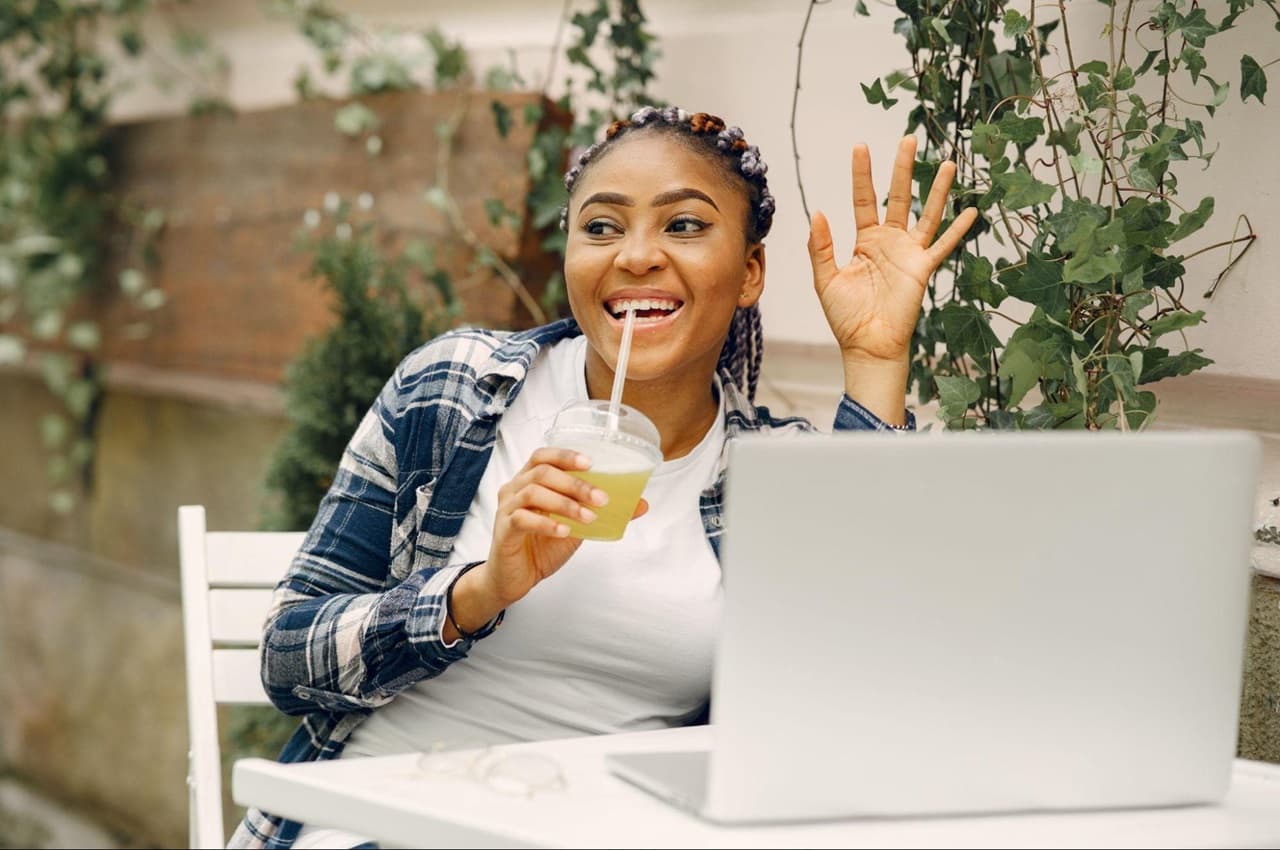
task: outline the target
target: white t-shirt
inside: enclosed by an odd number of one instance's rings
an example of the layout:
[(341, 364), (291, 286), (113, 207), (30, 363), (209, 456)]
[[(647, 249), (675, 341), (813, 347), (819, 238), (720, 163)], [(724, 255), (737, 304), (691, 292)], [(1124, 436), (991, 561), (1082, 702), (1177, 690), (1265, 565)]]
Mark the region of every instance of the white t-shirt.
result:
[[(644, 490), (650, 513), (630, 524), (620, 542), (586, 541), (564, 566), (509, 609), (501, 626), (440, 675), (413, 685), (370, 716), (348, 739), (343, 756), (360, 756), (655, 729), (678, 725), (697, 713), (709, 695), (715, 635), (719, 629), (722, 600), (720, 567), (704, 534), (699, 508), (700, 493), (712, 484), (724, 441), (723, 410), (701, 442), (686, 456), (660, 464)], [(488, 558), (499, 487), (512, 479), (541, 445), (557, 411), (568, 401), (586, 399), (584, 336), (561, 341), (540, 353), (515, 401), (501, 419), (494, 450), (451, 555), (452, 564)]]

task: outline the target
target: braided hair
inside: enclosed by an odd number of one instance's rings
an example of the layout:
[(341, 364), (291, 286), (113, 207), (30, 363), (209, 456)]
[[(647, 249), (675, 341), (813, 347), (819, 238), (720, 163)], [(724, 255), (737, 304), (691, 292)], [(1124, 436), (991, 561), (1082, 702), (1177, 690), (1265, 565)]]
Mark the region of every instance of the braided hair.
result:
[[(604, 139), (595, 143), (579, 156), (575, 165), (565, 174), (565, 185), (570, 197), (583, 172), (621, 137), (639, 132), (662, 133), (719, 165), (728, 177), (743, 187), (749, 201), (744, 231), (749, 245), (761, 244), (771, 227), (776, 205), (765, 178), (767, 168), (756, 146), (747, 144), (739, 127), (728, 127), (720, 117), (702, 112), (691, 114), (675, 107), (664, 108), (644, 107), (633, 113), (629, 119), (616, 121), (608, 127)], [(718, 372), (754, 400), (758, 384), (763, 352), (763, 337), (758, 303), (736, 310), (717, 363)], [(568, 205), (561, 210), (561, 230), (568, 229)]]

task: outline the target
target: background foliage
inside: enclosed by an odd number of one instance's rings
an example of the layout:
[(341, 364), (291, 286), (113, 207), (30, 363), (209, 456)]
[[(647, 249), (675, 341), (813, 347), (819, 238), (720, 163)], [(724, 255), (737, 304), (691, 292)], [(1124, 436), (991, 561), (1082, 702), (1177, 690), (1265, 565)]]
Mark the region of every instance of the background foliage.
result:
[[(868, 102), (889, 108), (901, 97), (914, 99), (906, 129), (927, 139), (914, 170), (920, 199), (927, 195), (940, 158), (953, 158), (960, 166), (955, 210), (974, 205), (983, 214), (964, 250), (949, 263), (955, 286), (944, 290), (933, 284), (914, 338), (911, 376), (922, 402), (938, 397), (942, 419), (952, 428), (1140, 428), (1149, 423), (1157, 398), (1141, 386), (1172, 376), (1188, 374), (1213, 362), (1189, 346), (1181, 332), (1203, 321), (1204, 313), (1185, 306), (1185, 260), (1205, 250), (1251, 244), (1253, 232), (1205, 247), (1182, 247), (1200, 232), (1214, 211), (1214, 198), (1180, 198), (1176, 173), (1183, 162), (1210, 163), (1212, 118), (1231, 90), (1223, 70), (1207, 68), (1207, 39), (1235, 26), (1252, 10), (1280, 20), (1275, 0), (1233, 0), (1207, 8), (1189, 0), (1110, 0), (1103, 60), (1077, 55), (1066, 2), (1040, 4), (1007, 0), (898, 0), (894, 30), (905, 42), (910, 64), (861, 87)], [(1264, 102), (1267, 60), (1244, 54), (1239, 57), (1239, 97)], [(992, 330), (991, 317), (1002, 315), (1017, 327), (1003, 340)]]
[[(165, 294), (148, 283), (146, 271), (149, 247), (165, 225), (164, 210), (136, 207), (114, 192), (109, 155), (111, 104), (124, 85), (121, 75), (109, 72), (140, 57), (149, 48), (141, 29), (142, 18), (153, 8), (152, 0), (84, 0), (75, 3), (50, 0), (14, 0), (0, 4), (0, 251), (0, 364), (28, 364), (38, 369), (61, 409), (45, 416), (40, 424), (43, 441), (49, 451), (50, 505), (57, 513), (70, 513), (90, 479), (95, 421), (105, 373), (98, 354), (105, 332), (93, 314), (93, 304), (116, 290), (136, 308), (138, 320), (122, 329), (127, 336), (147, 334), (146, 314), (165, 305)], [(199, 38), (174, 26), (172, 34), (181, 62), (154, 82), (191, 89), (193, 110), (212, 109), (218, 100), (209, 94), (207, 50)], [(127, 261), (114, 280), (109, 279), (111, 253)], [(107, 234), (124, 234), (124, 244), (111, 244)]]

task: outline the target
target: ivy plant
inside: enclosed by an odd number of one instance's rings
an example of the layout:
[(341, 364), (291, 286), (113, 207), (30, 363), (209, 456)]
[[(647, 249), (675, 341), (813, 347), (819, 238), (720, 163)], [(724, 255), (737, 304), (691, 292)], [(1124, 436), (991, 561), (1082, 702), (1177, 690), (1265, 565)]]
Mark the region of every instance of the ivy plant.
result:
[[(61, 514), (70, 512), (90, 481), (96, 416), (103, 390), (104, 367), (99, 354), (105, 331), (93, 314), (93, 305), (116, 292), (134, 306), (137, 320), (118, 330), (129, 336), (147, 333), (146, 314), (164, 305), (166, 295), (148, 282), (146, 260), (165, 219), (164, 210), (137, 207), (119, 194), (114, 184), (109, 153), (110, 108), (123, 83), (119, 67), (142, 56), (147, 47), (141, 20), (154, 7), (152, 0), (14, 0), (0, 4), (0, 240), (0, 364), (37, 368), (58, 406), (39, 421), (42, 440), (49, 453), (50, 507)], [(180, 55), (193, 61), (204, 58), (200, 44), (187, 44)], [(192, 107), (210, 108), (216, 99), (201, 88)], [(126, 242), (114, 258), (107, 255), (113, 240)], [(204, 82), (199, 73), (183, 75), (185, 83)], [(121, 255), (126, 265), (117, 275), (110, 272)], [(174, 26), (175, 38), (182, 49), (183, 30)]]
[[(937, 397), (942, 420), (951, 428), (1142, 428), (1150, 422), (1158, 399), (1145, 385), (1201, 369), (1213, 361), (1187, 343), (1182, 332), (1203, 322), (1205, 313), (1185, 305), (1186, 260), (1209, 249), (1228, 249), (1235, 260), (1253, 242), (1253, 231), (1208, 245), (1202, 231), (1216, 209), (1214, 197), (1186, 198), (1179, 194), (1178, 170), (1193, 161), (1207, 168), (1213, 156), (1212, 118), (1227, 98), (1238, 67), (1239, 97), (1262, 106), (1267, 90), (1266, 67), (1277, 59), (1241, 54), (1231, 69), (1210, 68), (1205, 50), (1208, 40), (1255, 15), (1280, 28), (1276, 0), (1232, 0), (1206, 7), (1193, 0), (1101, 0), (1107, 11), (1100, 59), (1088, 58), (1073, 21), (1078, 5), (1020, 0), (897, 0), (896, 33), (904, 39), (910, 64), (862, 86), (867, 102), (888, 108), (901, 99), (912, 100), (906, 130), (925, 139), (915, 171), (919, 200), (927, 196), (940, 159), (955, 159), (959, 172), (953, 212), (972, 205), (983, 213), (967, 244), (948, 264), (954, 286), (931, 284), (912, 344), (911, 378), (922, 403)], [(992, 326), (992, 316), (1002, 316), (1016, 327), (1003, 339)]]

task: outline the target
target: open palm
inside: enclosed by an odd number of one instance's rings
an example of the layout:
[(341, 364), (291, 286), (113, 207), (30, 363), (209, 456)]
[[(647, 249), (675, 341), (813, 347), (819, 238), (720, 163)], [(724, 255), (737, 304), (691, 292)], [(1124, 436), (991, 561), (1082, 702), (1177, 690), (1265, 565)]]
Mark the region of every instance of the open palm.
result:
[(935, 242), (934, 237), (941, 222), (956, 169), (953, 162), (944, 162), (939, 168), (927, 201), (914, 228), (907, 230), (911, 199), (911, 178), (916, 149), (915, 139), (907, 136), (899, 144), (883, 223), (879, 220), (876, 196), (872, 181), (870, 156), (866, 145), (854, 146), (852, 158), (853, 207), (857, 234), (853, 257), (843, 267), (836, 264), (829, 222), (820, 212), (814, 215), (808, 243), (816, 290), (828, 321), (845, 356), (871, 361), (901, 361), (906, 358), (929, 278), (946, 257), (955, 249), (978, 215), (976, 209), (965, 209)]

